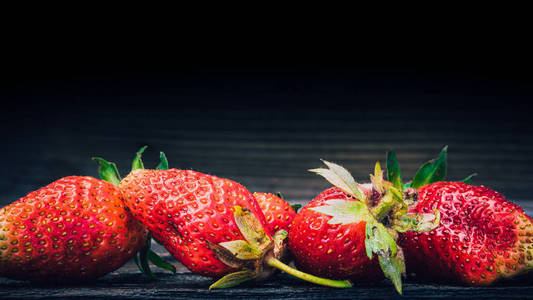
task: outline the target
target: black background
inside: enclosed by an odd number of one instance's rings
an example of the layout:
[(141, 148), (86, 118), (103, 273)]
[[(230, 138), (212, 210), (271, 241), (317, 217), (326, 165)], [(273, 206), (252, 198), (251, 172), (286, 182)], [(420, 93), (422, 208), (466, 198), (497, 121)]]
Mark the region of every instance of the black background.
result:
[(238, 44), (222, 35), (203, 44), (176, 39), (171, 47), (151, 41), (123, 42), (109, 37), (98, 43), (71, 36), (55, 40), (43, 35), (20, 44), (8, 44), (1, 72), (0, 97), (2, 104), (0, 131), (3, 143), (0, 152), (3, 161), (0, 173), (0, 204), (4, 205), (65, 175), (97, 175), (92, 156), (101, 156), (118, 164), (122, 174), (126, 176), (135, 150), (148, 144), (145, 160), (146, 167), (157, 165), (159, 150), (166, 153), (172, 167), (193, 169), (238, 181), (253, 191), (282, 191), (289, 201), (308, 202), (328, 184), (306, 170), (320, 165), (320, 157), (348, 167), (359, 181), (365, 181), (376, 160), (384, 160), (386, 150), (396, 149), (405, 178), (409, 179), (423, 162), (437, 155), (443, 145), (449, 145), (449, 179), (461, 179), (474, 172), (479, 173), (473, 183), (493, 187), (515, 201), (528, 201), (533, 190), (529, 173), (532, 164), (533, 136), (530, 101), (533, 95), (530, 55), (520, 35), (480, 36), (472, 30), (455, 39), (446, 39), (426, 33), (407, 41), (400, 33), (393, 39), (378, 36), (371, 42), (345, 36), (346, 43), (339, 44), (337, 38), (293, 40), (291, 44), (275, 38), (242, 38)]
[[(533, 134), (532, 108), (533, 84), (529, 15), (530, 9), (499, 7), (490, 12), (486, 3), (473, 9), (447, 3), (434, 8), (418, 4), (412, 7), (402, 3), (415, 17), (390, 6), (371, 9), (320, 6), (318, 12), (308, 12), (309, 3), (295, 10), (270, 3), (259, 9), (241, 5), (234, 9), (239, 18), (205, 4), (200, 10), (138, 7), (141, 13), (130, 12), (134, 5), (123, 6), (118, 10), (93, 4), (77, 9), (63, 5), (54, 14), (27, 3), (21, 15), (5, 7), (0, 38), (0, 136), (2, 140), (0, 178), (0, 205), (7, 204), (65, 175), (97, 175), (95, 163), (89, 158), (97, 155), (116, 162), (123, 175), (127, 174), (135, 151), (144, 145), (150, 146), (144, 156), (147, 168), (157, 165), (159, 150), (166, 153), (172, 167), (192, 169), (234, 179), (254, 191), (281, 191), (290, 202), (307, 203), (329, 184), (306, 170), (320, 166), (320, 157), (345, 165), (359, 181), (366, 181), (375, 161), (384, 159), (386, 150), (396, 149), (405, 178), (410, 179), (422, 162), (435, 157), (444, 145), (449, 145), (448, 179), (461, 179), (477, 171), (474, 183), (493, 187), (532, 212), (530, 168), (532, 164)], [(397, 296), (390, 283), (358, 284), (357, 290), (334, 290), (316, 287), (282, 276), (263, 282), (222, 291), (207, 291), (210, 279), (186, 273), (158, 282), (146, 281), (131, 263), (97, 282), (74, 287), (36, 286), (3, 279), (2, 297), (13, 299), (46, 297), (71, 299), (74, 294), (94, 298), (203, 298), (207, 297), (236, 298), (258, 295), (263, 298), (393, 298)], [(412, 297), (492, 298), (529, 298), (531, 282), (528, 278), (485, 288), (475, 288), (417, 283), (407, 279), (403, 294)], [(258, 13), (276, 10), (263, 18)], [(106, 18), (119, 23), (109, 27)]]

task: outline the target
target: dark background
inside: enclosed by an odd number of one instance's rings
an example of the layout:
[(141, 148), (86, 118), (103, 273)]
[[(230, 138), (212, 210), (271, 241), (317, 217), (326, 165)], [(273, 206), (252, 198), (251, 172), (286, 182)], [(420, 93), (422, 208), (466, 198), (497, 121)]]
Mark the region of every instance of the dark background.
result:
[(0, 123), (2, 167), (0, 171), (0, 204), (5, 205), (63, 176), (74, 175), (97, 176), (97, 168), (91, 157), (100, 156), (117, 163), (123, 176), (127, 174), (135, 151), (144, 145), (150, 146), (144, 155), (146, 167), (156, 167), (160, 150), (167, 154), (171, 167), (193, 169), (238, 181), (253, 191), (282, 192), (289, 201), (308, 202), (329, 184), (306, 170), (320, 166), (320, 158), (336, 162), (348, 168), (357, 180), (366, 181), (376, 160), (384, 161), (386, 150), (396, 150), (405, 178), (410, 179), (422, 163), (436, 156), (444, 145), (449, 145), (449, 179), (461, 179), (475, 172), (479, 174), (472, 183), (492, 187), (518, 202), (533, 200), (529, 168), (533, 163), (533, 127), (531, 101), (533, 94), (531, 62), (527, 49), (510, 42), (505, 43), (503, 49), (491, 47), (492, 43), (472, 43), (468, 45), (439, 43), (409, 48), (393, 43), (361, 52), (334, 46), (325, 51), (305, 47), (288, 50), (281, 45), (257, 52), (224, 50), (222, 46), (195, 51), (179, 52), (158, 50), (131, 52), (102, 47), (73, 51), (72, 47), (52, 50), (41, 44), (16, 49), (4, 57), (0, 89), (2, 104)]
[[(405, 178), (411, 178), (420, 164), (436, 156), (444, 145), (449, 145), (449, 179), (461, 179), (477, 171), (473, 182), (494, 188), (525, 207), (531, 216), (533, 204), (530, 170), (533, 146), (533, 72), (530, 16), (520, 16), (530, 10), (517, 7), (508, 12), (499, 5), (496, 12), (486, 12), (487, 4), (468, 12), (465, 6), (440, 5), (437, 9), (418, 5), (412, 8), (418, 19), (393, 9), (391, 19), (382, 8), (373, 10), (337, 8), (329, 12), (321, 5), (319, 14), (282, 9), (263, 19), (250, 7), (238, 20), (215, 9), (216, 21), (207, 10), (161, 9), (152, 13), (144, 5), (142, 14), (129, 13), (130, 5), (115, 13), (108, 7), (86, 6), (81, 10), (56, 9), (68, 21), (31, 6), (24, 9), (25, 19), (6, 9), (0, 44), (0, 158), (0, 205), (5, 205), (61, 177), (75, 174), (97, 176), (96, 165), (90, 158), (98, 155), (117, 163), (123, 175), (127, 174), (135, 151), (144, 145), (150, 146), (144, 156), (147, 168), (157, 165), (159, 151), (165, 151), (172, 167), (192, 169), (237, 180), (253, 191), (281, 191), (290, 202), (308, 202), (329, 184), (306, 170), (320, 166), (320, 157), (347, 166), (358, 180), (366, 181), (376, 160), (384, 160), (386, 150), (396, 149)], [(271, 280), (226, 290), (207, 291), (210, 279), (193, 275), (177, 264), (179, 276), (157, 274), (170, 280), (152, 282), (139, 275), (133, 262), (96, 282), (73, 287), (36, 286), (2, 279), (0, 298), (117, 298), (235, 298), (250, 297), (273, 298), (394, 298), (398, 296), (387, 281), (372, 285), (358, 284), (357, 290), (333, 290), (309, 285), (279, 274)], [(502, 283), (486, 289), (418, 283), (407, 279), (403, 294), (417, 298), (529, 298), (532, 293), (531, 279)], [(113, 27), (104, 22), (106, 13), (121, 26)], [(99, 11), (84, 19), (80, 13), (94, 7)], [(283, 25), (283, 13), (297, 25)], [(463, 26), (460, 13), (472, 26)], [(161, 247), (155, 246), (159, 254), (169, 255)], [(295, 16), (305, 16), (308, 20), (296, 20)], [(195, 18), (181, 23), (187, 15)], [(437, 19), (437, 11), (446, 15)], [(445, 14), (448, 6), (454, 12)]]

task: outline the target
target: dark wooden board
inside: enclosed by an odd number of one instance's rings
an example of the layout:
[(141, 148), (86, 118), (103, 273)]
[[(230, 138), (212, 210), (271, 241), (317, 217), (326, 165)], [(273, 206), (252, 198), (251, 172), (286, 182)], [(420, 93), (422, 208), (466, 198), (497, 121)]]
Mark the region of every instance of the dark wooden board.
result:
[[(229, 289), (219, 290), (208, 290), (209, 286), (214, 280), (186, 272), (183, 268), (179, 268), (181, 273), (174, 275), (155, 273), (163, 280), (157, 281), (151, 281), (141, 275), (132, 262), (120, 269), (94, 282), (66, 285), (33, 285), (29, 283), (0, 279), (0, 299), (204, 299), (208, 298), (219, 299), (278, 299), (282, 298), (293, 299), (402, 299), (390, 284), (384, 281), (373, 284), (359, 284), (352, 288), (346, 289), (337, 289), (318, 286), (306, 283), (285, 274), (277, 274), (272, 278), (262, 282), (249, 283)], [(404, 297), (412, 299), (443, 298), (466, 299), (514, 298), (518, 299), (533, 298), (533, 281), (530, 277), (516, 280), (491, 287), (478, 288), (437, 284), (418, 283), (415, 279), (408, 279), (404, 285)]]

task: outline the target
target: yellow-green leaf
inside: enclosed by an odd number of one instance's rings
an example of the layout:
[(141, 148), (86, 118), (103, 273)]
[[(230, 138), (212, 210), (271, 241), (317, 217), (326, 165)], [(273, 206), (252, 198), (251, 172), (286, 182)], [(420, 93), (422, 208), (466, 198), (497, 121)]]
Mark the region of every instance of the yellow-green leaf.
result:
[(328, 222), (328, 224), (340, 224), (344, 225), (364, 221), (368, 218), (369, 213), (368, 209), (365, 204), (360, 201), (355, 201), (340, 199), (333, 199), (325, 201), (325, 205), (314, 207), (309, 209), (332, 217)]

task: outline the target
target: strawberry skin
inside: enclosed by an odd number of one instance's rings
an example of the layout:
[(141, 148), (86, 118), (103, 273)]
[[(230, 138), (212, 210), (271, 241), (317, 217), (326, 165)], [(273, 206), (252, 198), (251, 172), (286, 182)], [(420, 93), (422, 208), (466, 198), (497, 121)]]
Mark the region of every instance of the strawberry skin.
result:
[(90, 177), (71, 176), (60, 179), (34, 192), (3, 208), (0, 212), (0, 276), (16, 279), (37, 281), (56, 280), (71, 280), (94, 279), (117, 269), (134, 256), (145, 242), (147, 233), (142, 226), (124, 206), (120, 190), (110, 183)]
[(289, 231), (289, 248), (298, 267), (309, 273), (328, 278), (341, 279), (350, 279), (356, 281), (382, 278), (383, 276), (375, 255), (371, 261), (367, 256), (365, 248), (365, 221), (343, 225), (344, 224), (327, 224), (332, 217), (309, 209), (321, 206), (328, 200), (337, 199), (352, 201), (360, 201), (351, 197), (335, 186), (324, 191), (308, 204), (296, 215)]
[(399, 240), (405, 252), (408, 270), (426, 278), (450, 282), (456, 282), (472, 285), (489, 285), (501, 278), (528, 271), (533, 266), (533, 232), (532, 219), (518, 206), (507, 201), (503, 195), (485, 187), (479, 187), (459, 182), (438, 182), (418, 188), (418, 203), (410, 211), (417, 212), (428, 212), (435, 208), (441, 212), (441, 222), (439, 227), (427, 233), (407, 232)]
[(293, 220), (296, 215), (296, 213), (289, 204), (283, 199), (273, 194), (269, 193), (257, 193), (256, 191), (253, 195), (259, 204), (262, 211), (265, 216), (270, 232), (274, 233), (282, 229), (286, 230), (288, 231)]
[(236, 270), (220, 260), (209, 246), (225, 242), (244, 239), (234, 219), (234, 206), (238, 205), (250, 211), (258, 218), (262, 226), (266, 228), (266, 234), (270, 236), (265, 218), (257, 202), (251, 193), (241, 185), (233, 181), (193, 171), (173, 169), (165, 170), (151, 170), (139, 169), (131, 172), (120, 184), (127, 205), (135, 216), (150, 230), (155, 238), (162, 243), (169, 252), (190, 270), (201, 275), (212, 277), (219, 277)]

